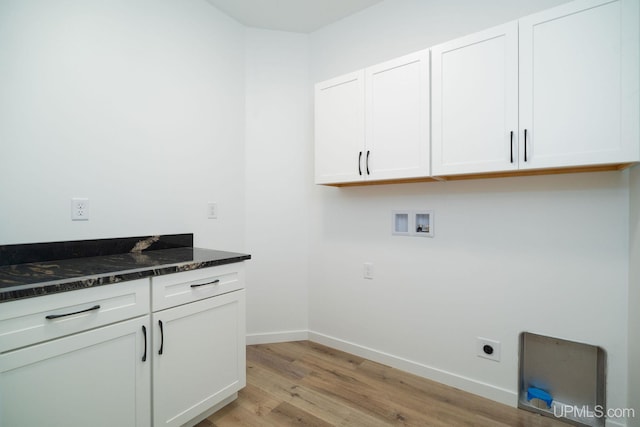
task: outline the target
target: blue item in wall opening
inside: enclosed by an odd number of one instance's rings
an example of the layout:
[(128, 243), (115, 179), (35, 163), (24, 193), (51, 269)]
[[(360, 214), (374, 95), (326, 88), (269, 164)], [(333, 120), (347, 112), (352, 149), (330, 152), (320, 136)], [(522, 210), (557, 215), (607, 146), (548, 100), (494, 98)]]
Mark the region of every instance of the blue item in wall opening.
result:
[(547, 392), (541, 389), (533, 387), (529, 387), (527, 390), (527, 402), (534, 398), (540, 399), (546, 403), (549, 408), (550, 408), (553, 400), (552, 395)]

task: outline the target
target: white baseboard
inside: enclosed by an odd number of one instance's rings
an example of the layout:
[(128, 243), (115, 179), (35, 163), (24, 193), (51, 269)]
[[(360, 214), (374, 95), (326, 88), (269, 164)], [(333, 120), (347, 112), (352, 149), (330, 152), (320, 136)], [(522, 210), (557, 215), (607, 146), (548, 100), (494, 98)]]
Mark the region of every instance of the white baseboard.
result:
[(377, 362), (441, 383), (499, 402), (513, 407), (517, 407), (517, 392), (501, 388), (449, 372), (363, 346), (315, 332), (309, 331), (308, 336), (309, 340)]
[(263, 344), (308, 340), (309, 338), (309, 332), (306, 330), (301, 330), (297, 331), (285, 331), (270, 333), (266, 333), (246, 334), (246, 345)]

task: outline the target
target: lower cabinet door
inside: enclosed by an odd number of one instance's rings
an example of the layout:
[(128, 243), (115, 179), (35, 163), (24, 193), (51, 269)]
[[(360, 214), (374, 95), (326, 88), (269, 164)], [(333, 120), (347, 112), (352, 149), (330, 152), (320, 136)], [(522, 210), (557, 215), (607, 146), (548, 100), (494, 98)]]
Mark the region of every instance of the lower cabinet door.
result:
[(150, 353), (143, 362), (149, 340), (149, 315), (8, 352), (0, 355), (0, 427), (42, 426), (55, 427), (117, 426), (122, 427), (128, 426), (135, 427), (150, 426)]
[(210, 409), (245, 386), (246, 382), (245, 315), (245, 290), (236, 291), (153, 313), (152, 318), (154, 332), (153, 339), (153, 426), (181, 426)]

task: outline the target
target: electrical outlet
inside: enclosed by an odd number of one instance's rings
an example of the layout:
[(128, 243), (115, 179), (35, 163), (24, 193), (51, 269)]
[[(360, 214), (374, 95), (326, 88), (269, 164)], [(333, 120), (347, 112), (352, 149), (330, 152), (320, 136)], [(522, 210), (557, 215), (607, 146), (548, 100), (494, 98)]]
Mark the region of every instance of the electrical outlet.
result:
[(365, 279), (373, 279), (373, 263), (369, 262), (365, 262), (364, 265), (364, 275), (363, 275)]
[(76, 221), (85, 220), (89, 219), (89, 198), (71, 198), (71, 220)]
[(217, 219), (218, 211), (217, 203), (212, 202), (208, 202), (207, 207), (207, 217), (210, 219)]
[(500, 342), (480, 337), (477, 337), (477, 345), (476, 349), (478, 358), (480, 357), (492, 360), (499, 362), (500, 360), (501, 347)]

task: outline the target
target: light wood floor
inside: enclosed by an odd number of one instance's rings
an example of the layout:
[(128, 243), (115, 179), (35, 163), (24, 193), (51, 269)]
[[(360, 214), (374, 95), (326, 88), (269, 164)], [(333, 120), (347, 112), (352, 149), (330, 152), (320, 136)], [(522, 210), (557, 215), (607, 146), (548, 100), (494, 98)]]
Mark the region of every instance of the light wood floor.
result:
[(365, 427), (388, 426), (518, 426), (547, 427), (568, 425), (557, 420), (507, 406), (365, 359), (308, 341), (247, 346), (247, 386), (240, 392), (237, 400), (198, 424), (197, 427), (226, 426), (268, 427), (273, 426), (361, 426)]

